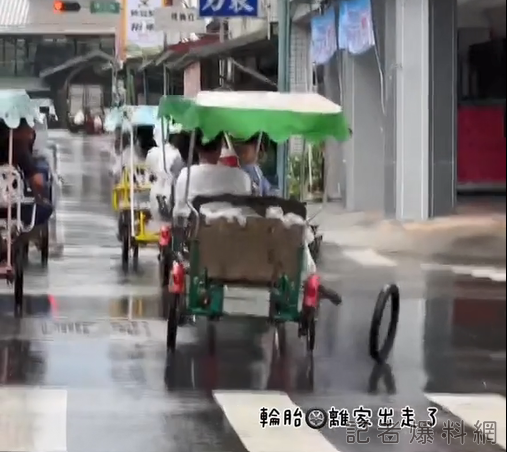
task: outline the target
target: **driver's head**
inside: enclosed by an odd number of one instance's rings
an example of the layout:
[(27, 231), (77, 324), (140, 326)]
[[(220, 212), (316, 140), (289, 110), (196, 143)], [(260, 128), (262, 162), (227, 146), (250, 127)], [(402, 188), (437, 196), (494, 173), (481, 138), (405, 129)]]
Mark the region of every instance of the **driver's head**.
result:
[(138, 126), (137, 131), (137, 140), (140, 149), (143, 153), (146, 157), (146, 155), (150, 149), (157, 146), (157, 144), (154, 139), (154, 126)]
[(199, 129), (196, 133), (196, 139), (195, 143), (196, 149), (199, 159), (199, 163), (218, 164), (221, 154), (223, 142), (223, 138), (222, 134), (217, 135), (215, 138), (208, 142), (204, 142), (202, 133)]
[(33, 128), (29, 126), (25, 119), (22, 119), (19, 126), (13, 130), (13, 139), (18, 143), (22, 143), (31, 146), (33, 145), (35, 138), (35, 132)]
[(234, 147), (239, 158), (241, 165), (248, 165), (257, 163), (258, 158), (258, 154), (257, 149), (259, 139), (259, 135), (254, 135), (247, 140), (241, 141), (237, 141), (234, 143)]

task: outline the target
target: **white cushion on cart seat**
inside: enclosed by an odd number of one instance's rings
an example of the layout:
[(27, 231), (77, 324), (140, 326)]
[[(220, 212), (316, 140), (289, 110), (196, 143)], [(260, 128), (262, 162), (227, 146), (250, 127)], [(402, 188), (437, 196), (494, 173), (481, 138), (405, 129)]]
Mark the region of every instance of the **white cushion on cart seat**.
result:
[(11, 205), (19, 202), (23, 204), (33, 204), (33, 198), (29, 198), (25, 196), (25, 187), (21, 173), (11, 166), (7, 165), (0, 165), (0, 207), (5, 207), (10, 203)]

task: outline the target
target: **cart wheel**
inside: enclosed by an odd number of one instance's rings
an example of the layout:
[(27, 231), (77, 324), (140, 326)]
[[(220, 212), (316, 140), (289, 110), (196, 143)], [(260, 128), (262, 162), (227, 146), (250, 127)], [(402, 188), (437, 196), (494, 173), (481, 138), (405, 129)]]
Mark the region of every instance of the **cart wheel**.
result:
[(47, 267), (49, 258), (49, 227), (47, 224), (46, 226), (41, 232), (40, 242), (41, 260), (41, 264), (43, 267)]
[[(399, 288), (394, 284), (384, 286), (379, 294), (377, 300), (374, 311), (370, 329), (369, 344), (369, 353), (373, 360), (380, 364), (384, 363), (388, 357), (393, 347), (398, 325), (400, 308), (400, 301)], [(380, 329), (384, 312), (389, 300), (391, 300), (391, 312), (390, 321), (386, 337), (382, 345), (379, 342)]]
[(178, 327), (179, 319), (180, 294), (169, 294), (169, 300), (167, 326), (167, 349), (172, 352), (175, 352), (177, 332)]
[(286, 327), (285, 322), (276, 322), (275, 325), (274, 338), (277, 350), (280, 357), (286, 356), (287, 344), (287, 340)]
[(166, 247), (162, 247), (160, 250), (160, 260), (159, 264), (160, 282), (162, 288), (168, 287), (170, 280), (170, 273), (172, 265), (172, 262), (170, 254), (170, 250)]
[(316, 321), (315, 310), (314, 308), (309, 312), (308, 312), (306, 320), (307, 324), (306, 345), (308, 353), (313, 353), (315, 347), (316, 329)]
[(127, 273), (129, 268), (129, 263), (130, 243), (130, 239), (128, 235), (124, 232), (122, 238), (122, 268), (125, 273)]
[(209, 355), (214, 356), (216, 352), (216, 320), (211, 319), (207, 319), (207, 329), (206, 333), (207, 335), (207, 339), (208, 351)]
[(136, 243), (133, 248), (132, 263), (132, 267), (135, 273), (136, 272), (137, 272), (139, 268), (139, 247)]
[(24, 253), (22, 249), (21, 252), (16, 255), (14, 265), (14, 294), (15, 310), (15, 314), (20, 316), (23, 314), (24, 282), (24, 269), (23, 265)]

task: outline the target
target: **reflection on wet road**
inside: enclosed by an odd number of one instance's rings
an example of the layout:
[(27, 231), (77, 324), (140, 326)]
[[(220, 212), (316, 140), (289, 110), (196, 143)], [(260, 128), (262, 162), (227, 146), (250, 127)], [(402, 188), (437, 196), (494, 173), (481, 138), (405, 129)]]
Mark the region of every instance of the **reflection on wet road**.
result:
[[(367, 266), (346, 257), (342, 250), (325, 246), (321, 267), (326, 282), (344, 294), (344, 304), (338, 309), (326, 304), (321, 308), (316, 350), (312, 361), (306, 356), (294, 326), (287, 326), (287, 354), (279, 356), (275, 335), (261, 318), (229, 318), (211, 330), (204, 321), (180, 329), (176, 354), (167, 358), (165, 347), (164, 303), (158, 289), (156, 250), (141, 249), (140, 272), (126, 277), (121, 272), (119, 245), (116, 241), (116, 221), (110, 210), (110, 185), (107, 173), (110, 146), (106, 138), (75, 138), (59, 133), (59, 166), (66, 185), (57, 220), (65, 235), (63, 253), (52, 259), (46, 272), (40, 269), (34, 256), (26, 277), (27, 317), (21, 321), (13, 319), (11, 289), (0, 286), (0, 451), (139, 452), (272, 452), (441, 451), (474, 452), (505, 450), (505, 282), (454, 273), (438, 267), (425, 268), (416, 262), (400, 262), (398, 266)], [(403, 299), (398, 336), (389, 367), (374, 368), (367, 354), (367, 334), (377, 291), (390, 281), (399, 283)], [(438, 406), (436, 428), (387, 427), (379, 423), (391, 407), (395, 422), (408, 419), (406, 407), (413, 409), (416, 421), (428, 420), (430, 406)], [(353, 420), (361, 406), (373, 412), (369, 432), (347, 428), (346, 411)], [(267, 313), (266, 304), (230, 300), (230, 310), (258, 316)], [(330, 412), (325, 426), (319, 431), (306, 427), (303, 412), (317, 420), (318, 408), (326, 410), (344, 410), (339, 417)], [(266, 408), (272, 420), (279, 414), (281, 426), (260, 427), (260, 408)], [(467, 422), (466, 436), (460, 436), (461, 421)], [(498, 446), (490, 444), (495, 426)], [(217, 344), (213, 354), (209, 343), (213, 338)]]

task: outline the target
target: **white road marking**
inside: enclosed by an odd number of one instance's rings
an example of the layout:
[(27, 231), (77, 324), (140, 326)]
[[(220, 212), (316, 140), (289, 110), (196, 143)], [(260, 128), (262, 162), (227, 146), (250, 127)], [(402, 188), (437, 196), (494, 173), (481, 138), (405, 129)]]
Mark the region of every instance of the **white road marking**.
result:
[(339, 452), (321, 433), (308, 427), (303, 418), (301, 427), (283, 426), (263, 428), (259, 422), (260, 408), (265, 407), (269, 409), (275, 408), (283, 415), (283, 411), (287, 409), (293, 412), (298, 408), (285, 393), (271, 392), (225, 391), (213, 391), (214, 398), (225, 414), (228, 420), (245, 447), (250, 452), (307, 452), (311, 451), (326, 452)]
[[(68, 286), (59, 286), (51, 284), (43, 286), (26, 286), (24, 292), (25, 295), (40, 295), (44, 293), (50, 294), (55, 297), (90, 297), (88, 298), (100, 297), (112, 299), (118, 299), (131, 296), (134, 297), (149, 297), (161, 294), (157, 284), (153, 284), (150, 286), (120, 286), (109, 284), (87, 286), (85, 291), (83, 285), (79, 285), (75, 282)], [(0, 295), (8, 295), (13, 296), (13, 289), (4, 284), (0, 281)]]
[(494, 394), (465, 394), (461, 395), (453, 394), (426, 394), (426, 397), (431, 401), (461, 419), (468, 425), (472, 427), (478, 422), (496, 422), (496, 443), (505, 450), (507, 448), (506, 441), (506, 399), (500, 395)]
[[(114, 246), (102, 247), (95, 245), (88, 246), (84, 245), (64, 245), (64, 246), (61, 258), (74, 258), (97, 257), (121, 258), (121, 245), (118, 241), (118, 244), (115, 248)], [(149, 258), (156, 258), (160, 251), (154, 247), (140, 248), (139, 255), (141, 260)]]
[(457, 275), (464, 276), (469, 276), (482, 279), (489, 279), (496, 282), (506, 282), (506, 270), (505, 268), (473, 266), (469, 265), (453, 265), (433, 263), (424, 263), (420, 265), (424, 270), (435, 271), (449, 271)]
[(0, 389), (0, 450), (22, 452), (67, 452), (67, 391), (59, 389), (50, 389), (6, 387)]
[(359, 249), (357, 250), (347, 250), (343, 251), (343, 255), (350, 259), (351, 259), (363, 266), (368, 267), (395, 267), (399, 264), (393, 260), (381, 255), (372, 249)]

